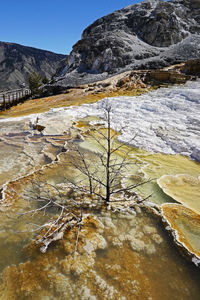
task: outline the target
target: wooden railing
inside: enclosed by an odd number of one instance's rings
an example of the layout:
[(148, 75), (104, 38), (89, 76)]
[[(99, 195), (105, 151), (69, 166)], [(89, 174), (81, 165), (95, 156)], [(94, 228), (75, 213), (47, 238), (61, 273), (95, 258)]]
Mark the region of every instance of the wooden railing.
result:
[(20, 89), (19, 89), (3, 92), (0, 93), (0, 110), (4, 110), (10, 108), (10, 107), (19, 103), (27, 99), (31, 94), (31, 90), (27, 88), (22, 88)]

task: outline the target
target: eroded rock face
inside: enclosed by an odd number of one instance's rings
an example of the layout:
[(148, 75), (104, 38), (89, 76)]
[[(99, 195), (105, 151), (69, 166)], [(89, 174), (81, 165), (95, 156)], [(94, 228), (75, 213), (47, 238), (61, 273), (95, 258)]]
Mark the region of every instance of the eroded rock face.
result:
[[(131, 5), (99, 19), (83, 31), (82, 39), (75, 44), (71, 53), (67, 60), (67, 64), (61, 73), (62, 76), (66, 75), (69, 81), (73, 82), (72, 71), (78, 71), (78, 73), (92, 73), (95, 79), (94, 74), (103, 74), (104, 77), (111, 73), (119, 72), (123, 69), (128, 68), (140, 69), (147, 68), (159, 68), (190, 59), (199, 58), (200, 30), (200, 8), (199, 1), (183, 1), (177, 0), (165, 2), (158, 0), (147, 0), (135, 5)], [(82, 75), (86, 79), (86, 74)], [(89, 76), (87, 80), (92, 80)], [(78, 82), (78, 77), (75, 78)]]

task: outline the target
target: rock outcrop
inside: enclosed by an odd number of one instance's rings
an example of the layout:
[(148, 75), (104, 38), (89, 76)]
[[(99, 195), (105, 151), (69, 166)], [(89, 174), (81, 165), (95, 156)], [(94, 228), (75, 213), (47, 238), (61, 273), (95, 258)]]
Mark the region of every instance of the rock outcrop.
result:
[(60, 63), (62, 66), (62, 61), (67, 56), (47, 51), (29, 47), (24, 46), (17, 44), (12, 43), (0, 42), (0, 91), (8, 90), (12, 89), (19, 88), (21, 83), (27, 82), (28, 75), (34, 71), (35, 71), (44, 77), (51, 77), (55, 72), (58, 67), (59, 69)]
[(173, 0), (166, 2), (159, 0), (147, 0), (137, 4), (131, 5), (101, 18), (96, 21), (84, 30), (80, 41), (75, 44), (72, 51), (68, 57), (66, 65), (60, 73), (60, 84), (69, 85), (84, 83), (102, 79), (109, 76), (111, 74), (130, 69), (156, 69), (183, 62), (192, 59), (200, 58), (200, 0)]

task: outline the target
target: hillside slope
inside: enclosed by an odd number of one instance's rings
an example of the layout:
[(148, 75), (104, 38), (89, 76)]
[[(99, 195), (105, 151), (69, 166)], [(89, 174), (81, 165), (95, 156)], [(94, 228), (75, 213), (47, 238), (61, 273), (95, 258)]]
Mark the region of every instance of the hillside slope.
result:
[(131, 69), (151, 69), (160, 68), (192, 59), (200, 58), (200, 0), (173, 0), (166, 2), (159, 0), (147, 0), (137, 4), (131, 5), (101, 18), (96, 21), (84, 30), (80, 41), (75, 44), (72, 51), (69, 56), (65, 67), (60, 74), (60, 85), (82, 83), (102, 79), (112, 74)]
[(35, 71), (39, 73), (43, 76), (51, 77), (55, 73), (61, 62), (66, 56), (47, 51), (12, 43), (0, 42), (0, 91), (14, 89), (19, 88), (21, 83), (26, 82), (29, 74)]

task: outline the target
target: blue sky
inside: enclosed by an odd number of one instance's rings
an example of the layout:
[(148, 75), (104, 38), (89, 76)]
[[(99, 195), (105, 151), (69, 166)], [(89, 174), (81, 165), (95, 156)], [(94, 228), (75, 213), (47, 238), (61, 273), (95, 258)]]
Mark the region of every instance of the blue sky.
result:
[(141, 1), (137, 0), (73, 0), (75, 1), (67, 0), (0, 0), (0, 9), (1, 13), (0, 18), (0, 41), (12, 42), (52, 51), (59, 53), (68, 54), (71, 50), (73, 44), (80, 39), (82, 31), (90, 24), (100, 17), (131, 4), (139, 3)]

